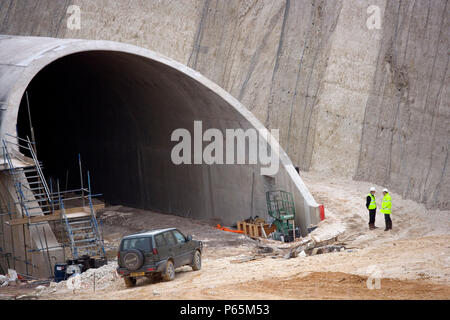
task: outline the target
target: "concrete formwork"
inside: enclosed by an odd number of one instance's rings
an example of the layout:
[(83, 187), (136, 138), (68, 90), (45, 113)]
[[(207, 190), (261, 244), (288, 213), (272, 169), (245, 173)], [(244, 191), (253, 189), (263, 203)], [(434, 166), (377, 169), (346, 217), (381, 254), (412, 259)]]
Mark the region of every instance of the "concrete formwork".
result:
[[(40, 157), (53, 174), (58, 174), (59, 165), (79, 153), (83, 155), (85, 163), (94, 173), (94, 189), (104, 193), (107, 201), (195, 218), (214, 219), (228, 225), (252, 215), (267, 217), (264, 178), (260, 173), (261, 165), (174, 165), (170, 157), (172, 147), (177, 143), (170, 140), (171, 133), (178, 128), (184, 128), (193, 133), (193, 121), (202, 120), (203, 129), (216, 128), (225, 133), (225, 129), (253, 128), (266, 133), (264, 126), (235, 98), (197, 72), (175, 61), (143, 48), (117, 42), (26, 37), (1, 36), (0, 41), (0, 134), (16, 134), (19, 111), (25, 90), (30, 92), (33, 117)], [(284, 150), (279, 148), (280, 171), (273, 176), (275, 186), (293, 193), (297, 212), (296, 222), (304, 235), (308, 226), (319, 221), (318, 206), (292, 165)], [(278, 143), (271, 141), (271, 149)]]

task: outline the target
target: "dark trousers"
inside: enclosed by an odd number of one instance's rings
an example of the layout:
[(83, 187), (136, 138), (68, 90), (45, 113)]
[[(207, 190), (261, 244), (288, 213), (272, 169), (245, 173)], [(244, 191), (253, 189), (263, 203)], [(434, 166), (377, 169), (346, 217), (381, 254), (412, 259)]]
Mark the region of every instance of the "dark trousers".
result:
[(392, 227), (392, 223), (391, 219), (390, 214), (384, 214), (385, 218), (385, 223), (387, 228), (391, 228)]
[(369, 212), (369, 224), (371, 225), (375, 224), (376, 210), (377, 209), (370, 209)]

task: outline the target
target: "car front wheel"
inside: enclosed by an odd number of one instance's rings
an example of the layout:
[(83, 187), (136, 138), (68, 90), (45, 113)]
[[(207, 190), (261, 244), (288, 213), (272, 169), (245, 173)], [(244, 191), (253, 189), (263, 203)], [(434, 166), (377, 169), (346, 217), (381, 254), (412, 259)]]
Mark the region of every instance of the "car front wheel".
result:
[(197, 249), (194, 254), (192, 268), (195, 271), (197, 271), (201, 269), (201, 254)]
[(165, 272), (163, 274), (163, 279), (166, 281), (170, 281), (174, 280), (175, 276), (175, 269), (172, 261), (170, 260), (168, 260), (166, 266)]

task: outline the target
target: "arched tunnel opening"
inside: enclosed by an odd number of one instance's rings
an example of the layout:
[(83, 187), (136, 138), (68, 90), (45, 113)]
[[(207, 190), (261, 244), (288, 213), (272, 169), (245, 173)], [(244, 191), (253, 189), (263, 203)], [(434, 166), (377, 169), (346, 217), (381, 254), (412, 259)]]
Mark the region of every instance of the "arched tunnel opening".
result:
[[(239, 113), (210, 89), (175, 69), (156, 61), (128, 53), (109, 51), (88, 51), (68, 55), (49, 64), (34, 77), (27, 87), (31, 117), (35, 135), (38, 159), (43, 162), (46, 177), (58, 178), (62, 189), (80, 188), (78, 153), (82, 157), (83, 168), (90, 171), (93, 193), (101, 193), (106, 202), (196, 218), (212, 219), (226, 223), (234, 223), (237, 217), (247, 217), (251, 215), (266, 216), (263, 180), (256, 165), (174, 165), (171, 160), (171, 148), (177, 143), (170, 140), (171, 134), (176, 128), (186, 128), (193, 134), (193, 120), (202, 120), (204, 130), (208, 128), (241, 128), (246, 129), (250, 126)], [(20, 138), (31, 137), (26, 97), (24, 93), (19, 109), (17, 130)]]
[[(0, 137), (3, 144), (0, 166), (0, 207), (7, 207), (12, 226), (2, 238), (7, 239), (6, 252), (14, 256), (19, 272), (41, 276), (51, 274), (53, 261), (48, 262), (47, 241), (55, 261), (65, 261), (61, 244), (66, 241), (62, 228), (55, 226), (55, 221), (69, 216), (79, 222), (89, 216), (95, 209), (70, 203), (68, 215), (61, 215), (60, 207), (47, 209), (54, 204), (46, 199), (50, 195), (39, 186), (33, 191), (32, 183), (39, 184), (40, 171), (17, 151), (17, 136), (23, 139), (32, 138), (31, 127), (34, 133), (38, 159), (43, 163), (45, 179), (58, 179), (61, 191), (80, 188), (78, 155), (82, 156), (84, 188), (87, 186), (86, 171), (90, 172), (92, 193), (101, 193), (106, 205), (120, 205), (232, 226), (245, 219), (258, 216), (270, 222), (265, 192), (276, 188), (292, 193), (296, 210), (295, 224), (307, 235), (307, 226), (319, 222), (318, 205), (296, 171), (287, 155), (272, 138), (267, 142), (267, 131), (257, 118), (229, 94), (194, 70), (149, 50), (129, 45), (105, 41), (73, 40), (10, 37), (0, 39), (0, 51), (11, 53), (0, 67), (3, 71), (0, 81)], [(258, 162), (250, 164), (250, 137), (242, 138), (244, 163), (238, 164), (238, 138), (228, 147), (227, 129), (240, 129), (243, 135), (249, 129), (256, 130), (258, 148)], [(221, 133), (223, 139), (221, 148), (228, 163), (228, 148), (233, 148), (234, 164), (215, 164), (197, 163), (199, 150), (202, 154)], [(190, 132), (190, 157), (196, 164), (175, 164), (172, 160), (172, 151), (181, 141), (172, 141), (172, 135), (177, 128)], [(268, 164), (261, 159), (261, 145), (271, 153)], [(202, 135), (212, 128), (218, 136), (206, 137)], [(150, 228), (143, 218), (140, 230)], [(275, 162), (275, 172), (269, 173), (261, 169), (273, 168)], [(28, 255), (28, 248), (39, 253)], [(9, 261), (2, 261), (2, 266), (9, 266)], [(24, 155), (30, 156), (25, 149), (20, 149)], [(97, 251), (88, 255), (101, 256)], [(72, 245), (77, 241), (69, 236)], [(197, 132), (199, 121), (202, 128)], [(93, 241), (84, 238), (79, 241)], [(38, 177), (29, 177), (37, 173)]]

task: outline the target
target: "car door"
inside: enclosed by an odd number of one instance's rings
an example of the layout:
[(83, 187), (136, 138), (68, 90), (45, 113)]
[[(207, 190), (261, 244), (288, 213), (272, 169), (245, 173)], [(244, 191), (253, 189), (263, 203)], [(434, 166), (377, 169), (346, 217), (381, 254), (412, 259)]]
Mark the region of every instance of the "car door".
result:
[(173, 257), (174, 261), (175, 268), (177, 268), (180, 264), (179, 258), (178, 256), (179, 254), (176, 249), (177, 249), (177, 242), (173, 235), (170, 231), (168, 231), (163, 233), (163, 236), (167, 244), (167, 253), (168, 257)]
[(185, 236), (178, 230), (173, 230), (172, 232), (174, 236), (177, 241), (177, 249), (179, 257), (180, 263), (182, 265), (190, 264), (191, 263), (193, 258), (192, 251), (194, 251), (190, 247), (190, 245), (186, 240)]
[(163, 234), (159, 233), (161, 234), (156, 234), (154, 237), (156, 250), (157, 254), (156, 260), (160, 261), (165, 260), (168, 258), (169, 253), (168, 249), (168, 245), (165, 239)]
[(153, 249), (152, 237), (147, 237), (143, 238), (142, 246), (142, 251), (144, 255), (144, 266), (147, 265), (152, 265), (155, 261), (156, 257), (154, 256), (152, 251)]

